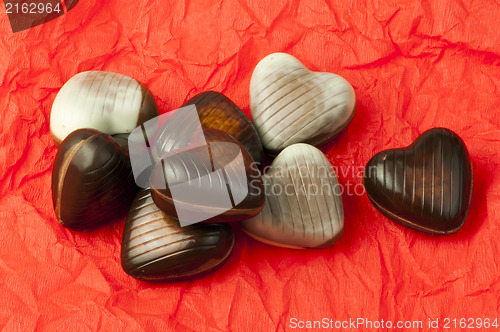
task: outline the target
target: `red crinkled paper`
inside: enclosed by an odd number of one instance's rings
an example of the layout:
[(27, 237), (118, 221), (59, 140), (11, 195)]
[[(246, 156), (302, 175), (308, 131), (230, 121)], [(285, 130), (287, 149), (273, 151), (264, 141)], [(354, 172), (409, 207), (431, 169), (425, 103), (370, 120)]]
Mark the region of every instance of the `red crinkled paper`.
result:
[[(268, 331), (293, 329), (293, 318), (302, 321), (327, 319), (422, 320), (425, 328), (429, 318), (500, 318), (500, 97), (500, 11), (498, 1), (310, 1), (216, 0), (178, 1), (82, 0), (67, 14), (29, 30), (13, 33), (3, 6), (0, 15), (0, 325), (9, 330), (71, 331), (236, 330)], [(354, 86), (357, 96), (357, 111), (347, 131), (321, 148), (337, 168), (340, 184), (360, 188), (360, 171), (372, 155), (384, 149), (407, 146), (426, 129), (438, 126), (450, 128), (464, 139), (473, 161), (474, 187), (469, 216), (461, 231), (451, 236), (429, 236), (393, 223), (376, 211), (365, 195), (344, 195), (345, 231), (340, 241), (328, 249), (298, 251), (273, 247), (252, 240), (237, 229), (235, 250), (227, 263), (217, 272), (193, 281), (168, 284), (150, 284), (133, 280), (120, 267), (120, 245), (124, 219), (89, 232), (73, 232), (61, 227), (54, 216), (51, 195), (51, 172), (56, 150), (49, 133), (50, 108), (58, 90), (72, 75), (85, 70), (105, 70), (127, 74), (146, 84), (155, 95), (162, 113), (176, 108), (199, 91), (212, 90), (223, 92), (249, 114), (249, 82), (254, 67), (264, 56), (277, 51), (291, 53), (312, 70), (333, 72), (343, 76)]]

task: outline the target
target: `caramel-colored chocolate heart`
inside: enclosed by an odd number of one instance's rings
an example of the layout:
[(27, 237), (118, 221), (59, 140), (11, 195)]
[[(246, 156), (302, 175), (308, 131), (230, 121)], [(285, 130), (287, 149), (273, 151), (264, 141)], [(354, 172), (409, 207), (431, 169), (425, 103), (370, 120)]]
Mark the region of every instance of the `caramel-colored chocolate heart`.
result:
[(263, 157), (263, 148), (258, 134), (252, 123), (239, 107), (227, 97), (221, 93), (213, 91), (207, 91), (196, 95), (185, 103), (184, 106), (191, 105), (195, 105), (203, 128), (210, 128), (220, 130), (236, 138), (247, 150), (255, 161), (260, 164)]
[[(231, 136), (221, 131), (213, 129), (203, 129), (203, 135), (194, 136), (192, 140), (195, 147), (179, 149), (165, 155), (153, 170), (150, 179), (153, 199), (160, 209), (170, 215), (179, 219), (182, 225), (201, 221), (208, 222), (222, 222), (239, 221), (253, 217), (261, 211), (265, 202), (260, 171), (245, 148)], [(201, 141), (207, 145), (199, 145)]]
[(339, 133), (348, 125), (354, 114), (356, 100), (354, 91), (351, 85), (342, 77), (331, 73), (309, 71), (299, 60), (288, 54), (282, 53), (274, 53), (261, 60), (253, 72), (250, 85), (250, 103), (252, 120), (260, 136), (265, 149), (268, 153), (275, 155), (284, 148), (296, 143), (307, 143), (317, 146), (325, 142)]
[(244, 231), (253, 238), (268, 244), (291, 248), (316, 248), (329, 246), (334, 243), (342, 236), (344, 221), (341, 191), (334, 170), (326, 156), (319, 149), (307, 144), (294, 144), (284, 149), (273, 162), (269, 171), (262, 177), (266, 193), (266, 204), (263, 210), (258, 216), (240, 223)]
[(449, 234), (458, 231), (464, 224), (471, 200), (473, 176), (471, 163), (468, 151), (462, 139), (452, 131), (444, 128), (434, 128), (422, 133), (408, 148), (385, 150), (372, 157), (365, 168), (364, 183), (368, 196), (373, 205), (387, 217), (402, 224), (424, 232), (439, 234)]
[(181, 227), (178, 221), (160, 211), (153, 201), (150, 189), (142, 189), (136, 197), (131, 206), (126, 220), (122, 238), (121, 257), (122, 266), (125, 272), (136, 279), (151, 281), (172, 281), (201, 275), (219, 268), (230, 257), (234, 244), (234, 234), (232, 228), (227, 224), (199, 224)]
[(58, 220), (65, 227), (76, 230), (80, 230), (103, 224), (123, 216), (127, 210), (138, 189), (135, 184), (127, 151), (123, 149), (126, 145), (126, 140), (122, 138), (116, 138), (116, 143), (109, 135), (90, 129), (81, 129), (72, 133), (63, 141), (55, 159), (52, 175), (52, 194), (55, 213)]
[(75, 130), (85, 128), (92, 128), (108, 134), (129, 133), (139, 125), (159, 115), (155, 100), (149, 89), (134, 79), (127, 76), (115, 73), (98, 71), (88, 71), (77, 74), (65, 83), (58, 93), (53, 103), (50, 118), (50, 128), (53, 139), (57, 145)]

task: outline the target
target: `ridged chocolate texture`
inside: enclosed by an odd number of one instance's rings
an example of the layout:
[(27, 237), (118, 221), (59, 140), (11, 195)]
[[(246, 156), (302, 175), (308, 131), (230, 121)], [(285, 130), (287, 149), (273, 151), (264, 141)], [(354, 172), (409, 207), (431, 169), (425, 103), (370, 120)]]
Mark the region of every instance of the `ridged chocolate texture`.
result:
[(184, 227), (180, 227), (179, 222), (159, 210), (152, 200), (150, 189), (143, 189), (137, 195), (130, 208), (125, 224), (122, 241), (121, 256), (122, 267), (126, 273), (137, 279), (149, 281), (173, 281), (185, 278), (198, 276), (211, 271), (219, 267), (227, 260), (231, 253), (234, 245), (234, 234), (232, 228), (227, 224), (197, 224)]
[(289, 54), (281, 53), (274, 53), (261, 60), (256, 67), (252, 75), (250, 86), (250, 103), (252, 120), (259, 134), (265, 149), (270, 155), (275, 155), (286, 147), (296, 143), (307, 143), (317, 146), (322, 144), (341, 132), (350, 122), (354, 114), (356, 99), (352, 86), (341, 76), (330, 73), (309, 71), (301, 62)]
[(262, 242), (277, 246), (292, 248), (317, 248), (329, 246), (339, 240), (343, 232), (344, 220), (341, 192), (334, 170), (326, 156), (319, 149), (307, 144), (295, 144), (286, 148), (276, 157), (267, 173), (262, 176), (266, 190), (266, 204), (262, 212), (252, 219), (243, 221), (240, 223), (244, 231), (252, 237)]
[[(206, 222), (224, 222), (239, 221), (250, 218), (258, 214), (264, 206), (265, 201), (261, 178), (259, 169), (245, 148), (231, 136), (221, 131), (213, 129), (203, 129), (204, 136), (193, 137), (193, 141), (198, 139), (207, 141), (207, 146), (187, 148), (166, 155), (154, 168), (150, 178), (153, 199), (160, 209), (173, 217), (178, 218), (178, 207), (188, 209), (194, 214), (198, 211), (202, 214), (212, 213), (215, 217), (204, 220)], [(175, 206), (170, 187), (180, 184), (191, 182), (195, 187), (193, 192), (206, 192), (207, 196), (196, 204), (187, 196), (188, 202), (176, 197)], [(226, 209), (211, 205), (208, 199), (229, 192), (233, 195), (232, 208)], [(233, 164), (239, 153), (242, 158), (242, 164)], [(244, 176), (246, 181), (240, 181), (237, 177), (243, 173), (240, 167), (244, 168)], [(240, 202), (236, 201), (238, 197), (242, 198)], [(224, 169), (220, 174), (215, 172)], [(246, 193), (243, 197), (238, 193)]]
[(442, 128), (434, 128), (422, 133), (408, 148), (385, 150), (372, 157), (366, 167), (364, 175), (364, 184), (369, 198), (373, 205), (387, 217), (402, 224), (424, 232), (439, 234), (449, 234), (458, 231), (464, 224), (469, 208), (472, 191), (473, 174), (469, 154), (465, 145), (461, 138), (450, 130)]
[(50, 118), (50, 131), (57, 146), (74, 130), (85, 128), (95, 129), (107, 134), (128, 133), (144, 122), (158, 116), (158, 109), (153, 96), (147, 87), (130, 77), (116, 73), (97, 71), (88, 71), (77, 74), (65, 83), (56, 96), (52, 108)]
[(195, 105), (203, 128), (210, 128), (220, 130), (229, 134), (238, 140), (247, 150), (255, 161), (260, 164), (263, 157), (263, 149), (261, 141), (257, 132), (252, 123), (239, 107), (227, 97), (221, 93), (213, 91), (207, 91), (196, 95), (185, 103), (184, 106), (189, 105)]
[(154, 142), (150, 142), (153, 160), (157, 162), (165, 155), (175, 150), (184, 148), (188, 146), (193, 138), (190, 134), (200, 129), (200, 123), (190, 116), (187, 116), (181, 109), (168, 114), (168, 118), (161, 126), (158, 130)]
[(56, 217), (63, 226), (75, 230), (82, 230), (103, 224), (121, 217), (125, 214), (138, 189), (135, 184), (129, 160), (127, 156), (127, 151), (123, 151), (120, 146), (123, 142), (116, 143), (110, 136), (91, 129), (80, 129), (69, 135), (62, 143), (56, 155), (52, 173), (52, 196)]

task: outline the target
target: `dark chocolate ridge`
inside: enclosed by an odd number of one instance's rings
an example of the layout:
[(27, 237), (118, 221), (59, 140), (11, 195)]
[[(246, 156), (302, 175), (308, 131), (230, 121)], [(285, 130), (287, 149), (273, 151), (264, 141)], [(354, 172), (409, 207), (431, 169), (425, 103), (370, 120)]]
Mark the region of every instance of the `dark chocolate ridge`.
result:
[[(451, 130), (444, 128), (431, 128), (420, 135), (408, 146), (403, 148), (383, 150), (372, 157), (368, 163), (364, 173), (363, 182), (370, 202), (383, 214), (390, 219), (404, 225), (427, 233), (444, 235), (456, 232), (464, 226), (470, 207), (473, 188), (473, 172), (472, 163), (466, 146), (461, 138)], [(441, 171), (435, 169), (436, 164), (441, 165)], [(435, 150), (437, 142), (440, 150)], [(454, 165), (455, 158), (459, 163)], [(456, 197), (449, 194), (456, 193)], [(462, 197), (463, 193), (469, 197)], [(400, 167), (399, 177), (397, 171)], [(414, 164), (413, 168), (408, 166)], [(411, 160), (410, 164), (406, 161)]]

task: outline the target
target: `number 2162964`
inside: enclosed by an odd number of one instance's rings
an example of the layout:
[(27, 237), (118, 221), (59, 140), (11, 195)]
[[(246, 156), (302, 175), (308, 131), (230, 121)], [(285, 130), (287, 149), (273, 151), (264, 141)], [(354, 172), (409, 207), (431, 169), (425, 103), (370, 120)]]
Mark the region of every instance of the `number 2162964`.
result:
[(42, 14), (59, 13), (63, 11), (61, 7), (60, 3), (55, 3), (57, 4), (38, 2), (24, 1), (20, 1), (15, 3), (11, 2), (5, 2), (6, 14)]
[(466, 329), (487, 329), (491, 328), (494, 329), (498, 329), (499, 326), (497, 317), (493, 319), (487, 318), (444, 318), (442, 328), (445, 329), (459, 329), (457, 328)]

